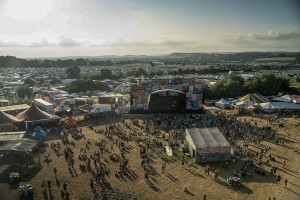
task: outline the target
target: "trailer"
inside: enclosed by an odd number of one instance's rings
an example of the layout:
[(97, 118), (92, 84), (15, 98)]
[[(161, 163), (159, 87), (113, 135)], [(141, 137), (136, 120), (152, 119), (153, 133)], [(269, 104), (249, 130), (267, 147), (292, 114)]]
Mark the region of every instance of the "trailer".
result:
[(43, 111), (47, 112), (48, 113), (52, 114), (54, 110), (54, 108), (53, 104), (46, 101), (42, 99), (34, 99), (35, 105), (40, 109)]

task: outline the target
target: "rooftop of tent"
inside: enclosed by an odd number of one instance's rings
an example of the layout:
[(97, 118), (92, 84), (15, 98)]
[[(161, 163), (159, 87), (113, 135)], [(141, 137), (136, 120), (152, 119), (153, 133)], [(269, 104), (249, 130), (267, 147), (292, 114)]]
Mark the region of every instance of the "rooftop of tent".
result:
[(192, 142), (195, 149), (202, 148), (207, 148), (230, 147), (230, 145), (218, 128), (192, 128), (190, 129), (186, 129), (186, 134), (191, 138)]
[(38, 143), (38, 141), (33, 139), (24, 138), (22, 139), (14, 140), (10, 141), (3, 146), (0, 146), (0, 151), (14, 151), (27, 152), (33, 149)]
[(0, 110), (4, 112), (8, 111), (21, 110), (25, 110), (29, 108), (30, 106), (26, 104), (20, 104), (18, 105), (8, 106), (0, 107)]
[(21, 131), (17, 132), (0, 132), (0, 142), (5, 141), (9, 141), (22, 139), (25, 133), (25, 131)]

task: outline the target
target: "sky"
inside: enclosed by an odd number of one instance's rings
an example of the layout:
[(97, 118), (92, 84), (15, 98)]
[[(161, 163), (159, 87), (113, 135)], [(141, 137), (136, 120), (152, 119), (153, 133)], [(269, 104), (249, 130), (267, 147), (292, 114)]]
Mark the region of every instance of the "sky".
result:
[(0, 55), (11, 55), (19, 57), (54, 57), (77, 56), (126, 55), (147, 55), (168, 54), (174, 52), (228, 52), (251, 51), (300, 51), (300, 0), (251, 0), (247, 1), (241, 0), (0, 0)]

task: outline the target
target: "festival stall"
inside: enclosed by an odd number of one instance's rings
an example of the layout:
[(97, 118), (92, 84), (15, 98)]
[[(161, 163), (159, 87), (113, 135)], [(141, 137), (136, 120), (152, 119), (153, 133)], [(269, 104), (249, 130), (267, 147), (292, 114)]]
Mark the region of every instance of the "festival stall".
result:
[(193, 157), (195, 161), (196, 162), (220, 161), (230, 160), (229, 159), (231, 158), (230, 151), (231, 147), (229, 143), (225, 138), (218, 128), (193, 128), (189, 129), (186, 129), (186, 140), (187, 148), (192, 158)]
[(215, 102), (215, 106), (221, 109), (229, 108), (230, 107), (230, 103), (225, 100), (223, 98), (219, 101)]

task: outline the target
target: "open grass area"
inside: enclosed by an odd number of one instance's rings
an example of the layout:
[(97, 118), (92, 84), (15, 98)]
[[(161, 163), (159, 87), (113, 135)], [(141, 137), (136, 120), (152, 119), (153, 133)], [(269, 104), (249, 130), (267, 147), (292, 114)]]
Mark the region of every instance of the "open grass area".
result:
[(263, 62), (268, 62), (283, 61), (293, 61), (297, 58), (295, 57), (272, 57), (268, 58), (262, 58), (256, 59), (256, 61)]
[[(267, 172), (266, 176), (261, 176), (253, 173), (252, 177), (247, 177), (242, 179), (242, 186), (238, 188), (228, 185), (225, 178), (232, 175), (234, 169), (239, 169), (243, 164), (241, 159), (234, 163), (230, 162), (228, 168), (223, 168), (220, 163), (208, 163), (214, 168), (220, 168), (220, 176), (219, 180), (215, 180), (213, 171), (209, 176), (204, 173), (204, 164), (198, 164), (194, 163), (190, 168), (186, 163), (193, 160), (181, 153), (180, 149), (175, 149), (172, 157), (168, 157), (165, 153), (158, 154), (151, 147), (148, 151), (149, 158), (149, 181), (145, 180), (139, 152), (143, 143), (138, 144), (134, 141), (128, 141), (125, 158), (129, 160), (127, 174), (121, 179), (117, 178), (114, 174), (119, 168), (119, 164), (111, 160), (107, 154), (104, 154), (104, 158), (105, 166), (110, 173), (105, 176), (105, 182), (104, 187), (108, 190), (120, 192), (133, 195), (140, 199), (202, 199), (203, 193), (207, 193), (207, 199), (212, 200), (242, 199), (263, 200), (269, 197), (276, 197), (276, 199), (293, 200), (300, 199), (300, 194), (299, 190), (300, 184), (299, 170), (300, 156), (293, 150), (296, 148), (300, 149), (300, 127), (295, 126), (300, 120), (291, 118), (280, 120), (285, 125), (286, 129), (277, 126), (277, 123), (267, 123), (266, 119), (254, 118), (243, 116), (252, 124), (257, 123), (258, 127), (268, 125), (286, 140), (285, 146), (275, 144), (272, 142), (265, 141), (255, 144), (249, 144), (252, 150), (257, 151), (270, 145), (272, 154), (276, 158), (276, 162), (272, 163), (278, 168), (278, 173), (284, 178), (288, 178), (289, 182), (287, 189), (282, 184), (276, 184), (276, 177), (269, 173), (270, 167), (264, 164), (263, 168)], [(75, 164), (74, 170), (68, 170), (67, 164), (63, 155), (58, 157), (50, 147), (51, 142), (60, 142), (62, 151), (65, 147), (62, 143), (58, 135), (46, 135), (45, 147), (40, 149), (42, 165), (40, 169), (32, 169), (30, 174), (22, 179), (21, 182), (30, 182), (34, 187), (34, 195), (32, 199), (39, 200), (44, 199), (41, 186), (43, 179), (48, 179), (52, 181), (51, 197), (48, 191), (48, 199), (61, 199), (60, 194), (63, 182), (67, 183), (68, 190), (70, 194), (70, 199), (86, 200), (91, 198), (92, 194), (90, 187), (89, 182), (96, 170), (96, 168), (92, 162), (92, 170), (89, 172), (82, 172), (79, 167), (80, 163), (78, 159), (80, 152), (80, 148), (86, 145), (88, 139), (92, 142), (87, 152), (88, 155), (99, 149), (95, 144), (103, 139), (107, 142), (106, 146), (110, 149), (112, 147), (116, 154), (120, 155), (120, 152), (114, 140), (108, 139), (105, 135), (96, 133), (84, 125), (82, 129), (86, 139), (75, 140), (69, 135), (69, 140), (74, 141), (75, 145), (70, 147), (74, 153)], [(3, 163), (0, 168), (0, 188), (1, 194), (0, 199), (7, 200), (16, 199), (18, 196), (17, 188), (18, 184), (9, 184), (7, 174), (11, 169), (7, 163)], [(122, 129), (132, 133), (132, 130), (119, 121), (115, 119), (107, 123), (118, 123)], [(43, 156), (49, 154), (52, 160), (49, 164), (43, 163)], [(167, 163), (166, 171), (162, 174), (161, 165), (163, 161)], [(145, 132), (137, 125), (134, 129), (139, 133), (145, 135)], [(105, 129), (105, 121), (101, 124), (95, 125), (96, 130), (100, 128)], [(287, 162), (287, 167), (282, 167), (282, 162), (283, 156)], [(53, 171), (55, 166), (58, 169), (56, 181)], [(188, 187), (189, 192), (183, 192), (184, 185)], [(183, 167), (181, 162), (184, 155), (185, 164)], [(166, 141), (162, 143), (166, 146)]]

